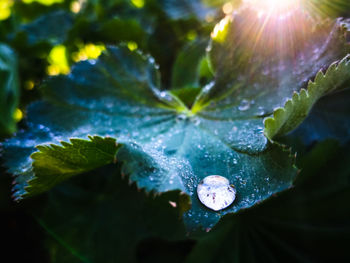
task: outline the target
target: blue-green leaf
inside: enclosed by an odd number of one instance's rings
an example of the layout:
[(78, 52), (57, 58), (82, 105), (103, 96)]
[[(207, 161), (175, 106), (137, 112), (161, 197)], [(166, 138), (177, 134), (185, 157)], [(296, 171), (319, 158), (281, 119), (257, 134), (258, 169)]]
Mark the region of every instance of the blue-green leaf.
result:
[[(271, 195), (290, 187), (296, 173), (290, 152), (277, 145), (269, 144), (262, 131), (262, 119), (223, 119), (207, 118), (207, 115), (193, 115), (190, 111), (177, 97), (166, 91), (160, 91), (160, 81), (157, 69), (150, 57), (146, 57), (136, 52), (131, 52), (125, 47), (111, 47), (96, 61), (88, 61), (77, 64), (70, 75), (49, 79), (42, 87), (44, 99), (31, 105), (28, 110), (28, 130), (18, 133), (16, 137), (4, 143), (5, 164), (11, 173), (16, 174), (15, 198), (22, 198), (26, 191), (27, 182), (36, 176), (30, 156), (39, 144), (57, 144), (61, 141), (68, 141), (70, 137), (84, 139), (89, 135), (109, 136), (117, 138), (119, 143), (125, 145), (118, 151), (117, 159), (123, 162), (123, 174), (130, 174), (130, 179), (137, 182), (139, 187), (160, 192), (179, 189), (191, 195), (193, 205), (186, 217), (188, 226), (194, 228), (200, 225), (211, 226), (224, 214), (236, 211), (244, 207), (249, 207), (267, 198)], [(237, 190), (237, 198), (231, 207), (219, 213), (209, 210), (198, 202), (196, 195), (197, 184), (207, 175), (217, 174), (227, 177)]]
[(52, 45), (56, 45), (62, 43), (67, 39), (69, 31), (73, 25), (73, 16), (67, 12), (63, 11), (56, 11), (41, 16), (32, 22), (22, 26), (15, 35), (16, 38), (20, 38), (24, 33), (27, 43), (30, 45), (34, 45), (43, 42), (48, 43)]

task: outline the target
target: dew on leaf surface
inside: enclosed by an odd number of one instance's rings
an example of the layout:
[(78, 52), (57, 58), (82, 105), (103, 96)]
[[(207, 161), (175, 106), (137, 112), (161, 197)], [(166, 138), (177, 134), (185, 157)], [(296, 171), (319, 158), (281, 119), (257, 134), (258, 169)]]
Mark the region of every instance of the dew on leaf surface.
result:
[(243, 99), (238, 107), (239, 110), (241, 111), (245, 111), (249, 109), (250, 107), (250, 102), (248, 100), (244, 99)]

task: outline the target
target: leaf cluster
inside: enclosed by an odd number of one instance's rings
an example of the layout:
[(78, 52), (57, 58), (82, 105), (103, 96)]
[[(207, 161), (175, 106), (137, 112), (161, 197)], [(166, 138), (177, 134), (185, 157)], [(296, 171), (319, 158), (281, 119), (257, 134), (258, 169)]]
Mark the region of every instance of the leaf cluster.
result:
[[(57, 1), (48, 5), (40, 1), (15, 1), (11, 6), (12, 13), (0, 26), (0, 74), (0, 133), (2, 138), (0, 162), (7, 172), (1, 170), (1, 176), (13, 175), (13, 198), (26, 206), (15, 208), (30, 213), (43, 231), (41, 243), (50, 262), (330, 262), (337, 254), (341, 261), (348, 260), (346, 245), (349, 237), (349, 139), (350, 135), (349, 98), (350, 65), (349, 60), (349, 20), (345, 18), (334, 19), (311, 16), (304, 10), (296, 10), (284, 18), (258, 15), (253, 6), (242, 6), (222, 19), (221, 0), (210, 4), (196, 0), (186, 1), (161, 0), (77, 1)], [(196, 187), (203, 178), (215, 174), (225, 176), (237, 189), (237, 199), (224, 211), (214, 212), (202, 205), (196, 196)], [(324, 17), (346, 15), (349, 11), (345, 4), (338, 0), (333, 10), (326, 8), (328, 1), (310, 1), (306, 9), (315, 14), (312, 2), (320, 2), (317, 13)], [(55, 55), (66, 69), (51, 77), (50, 69), (56, 62)], [(26, 118), (16, 125), (15, 112), (24, 112)], [(86, 55), (89, 49), (95, 51), (95, 56)], [(232, 8), (239, 6), (239, 1), (230, 3)]]

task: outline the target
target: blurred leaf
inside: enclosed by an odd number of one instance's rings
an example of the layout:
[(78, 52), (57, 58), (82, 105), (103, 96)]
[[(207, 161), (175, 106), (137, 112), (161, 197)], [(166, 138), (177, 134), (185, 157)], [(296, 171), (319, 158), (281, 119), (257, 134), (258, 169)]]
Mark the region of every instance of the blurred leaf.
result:
[(189, 17), (194, 17), (198, 19), (204, 20), (209, 17), (214, 17), (215, 15), (215, 10), (204, 4), (204, 1), (198, 0), (159, 0), (159, 2), (161, 6), (172, 19), (185, 19)]
[[(179, 189), (190, 194), (192, 198), (192, 208), (185, 217), (189, 228), (196, 228), (200, 225), (211, 226), (223, 215), (255, 204), (282, 190), (291, 186), (296, 172), (290, 152), (276, 145), (268, 143), (261, 130), (255, 129), (263, 120), (232, 120), (210, 119), (200, 116), (191, 116), (190, 112), (180, 100), (169, 92), (159, 90), (160, 83), (159, 75), (152, 58), (143, 56), (138, 52), (131, 52), (125, 47), (114, 48), (110, 46), (97, 61), (88, 61), (77, 64), (70, 75), (53, 78), (47, 81), (42, 89), (45, 99), (30, 106), (28, 110), (28, 130), (20, 133), (14, 138), (4, 143), (4, 158), (9, 171), (16, 175), (15, 198), (20, 199), (25, 192), (27, 181), (36, 177), (35, 164), (32, 172), (32, 161), (29, 157), (38, 144), (55, 144), (75, 137), (83, 139), (92, 134), (116, 137), (124, 146), (118, 151), (117, 158), (124, 163), (123, 172), (130, 175), (130, 179), (137, 182), (139, 187), (162, 192), (175, 189)], [(220, 213), (211, 211), (203, 206), (196, 197), (195, 190), (198, 183), (205, 177), (212, 174), (219, 174), (228, 178), (236, 187), (238, 196), (233, 205)]]
[[(76, 0), (69, 0), (57, 1), (54, 4), (52, 0), (45, 1), (47, 0), (35, 1), (31, 1), (31, 3), (26, 3), (22, 1), (14, 1), (14, 4), (12, 8), (12, 14), (19, 25), (26, 23), (31, 22), (41, 16), (55, 12), (60, 11), (69, 11), (71, 3)], [(49, 3), (49, 5), (42, 4), (44, 3), (42, 2)]]
[(73, 19), (72, 15), (67, 12), (61, 11), (57, 11), (42, 16), (30, 23), (22, 26), (16, 34), (15, 38), (22, 38), (22, 34), (26, 35), (26, 40), (29, 45), (33, 45), (42, 42), (50, 43), (51, 45), (55, 45), (60, 44), (66, 40), (68, 32), (71, 28), (73, 24)]
[(201, 90), (201, 88), (188, 86), (189, 87), (179, 88), (175, 89), (171, 91), (171, 93), (179, 98), (188, 108), (192, 107), (194, 101), (196, 97), (197, 97)]
[(53, 237), (48, 243), (51, 253), (51, 262), (135, 262), (139, 243), (145, 239), (154, 238), (160, 238), (171, 241), (177, 241), (185, 239), (185, 228), (181, 218), (182, 210), (189, 207), (189, 197), (177, 191), (173, 191), (156, 195), (138, 189), (135, 184), (129, 184), (127, 179), (121, 179), (120, 171), (113, 164), (84, 175), (76, 177), (53, 190), (48, 196), (48, 204), (42, 213), (38, 215), (41, 224)]
[(19, 84), (17, 68), (17, 57), (13, 50), (12, 50), (7, 46), (0, 43), (0, 135), (8, 135), (16, 131), (16, 124), (14, 116), (17, 106), (18, 108), (19, 94)]
[(335, 18), (340, 17), (349, 17), (350, 15), (350, 2), (346, 0), (303, 0), (302, 2), (304, 6), (308, 9), (311, 14), (315, 15), (319, 15), (325, 17), (331, 17)]
[(134, 41), (142, 45), (146, 38), (144, 30), (138, 21), (134, 19), (127, 19), (113, 18), (101, 24), (100, 28), (97, 31), (98, 38), (110, 43), (119, 43), (123, 41)]
[(137, 262), (142, 263), (161, 263), (165, 262), (172, 263), (182, 263), (191, 250), (195, 243), (194, 240), (189, 239), (178, 241), (168, 241), (163, 239), (157, 238), (150, 238), (146, 239), (139, 243), (137, 250)]
[(197, 40), (186, 45), (184, 49), (180, 51), (176, 59), (173, 67), (172, 76), (171, 87), (174, 89), (186, 88), (191, 87), (200, 87), (200, 69), (201, 64), (200, 63), (205, 56), (206, 55), (205, 50), (207, 46), (208, 40)]

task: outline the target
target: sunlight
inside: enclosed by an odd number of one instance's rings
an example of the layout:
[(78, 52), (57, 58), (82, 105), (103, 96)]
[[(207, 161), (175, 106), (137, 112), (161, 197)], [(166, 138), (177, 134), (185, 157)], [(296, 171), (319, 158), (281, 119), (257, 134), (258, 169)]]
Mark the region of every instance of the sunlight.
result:
[(16, 108), (15, 113), (14, 111), (13, 117), (17, 123), (18, 122), (21, 121), (23, 118), (23, 112), (18, 108)]
[(143, 8), (145, 4), (145, 1), (143, 0), (131, 0), (131, 3), (137, 8)]
[(211, 34), (211, 38), (217, 42), (222, 42), (225, 40), (227, 33), (230, 21), (231, 21), (231, 17), (229, 16), (227, 16), (221, 20), (214, 28), (214, 29)]
[(11, 8), (14, 2), (12, 1), (14, 0), (0, 0), (0, 20), (4, 20), (10, 17), (11, 13)]
[(73, 1), (72, 3), (71, 1), (70, 10), (74, 13), (79, 13), (82, 7), (82, 1)]
[(280, 13), (278, 14), (285, 13), (291, 11), (300, 6), (300, 0), (244, 0), (243, 2), (247, 3), (254, 7), (255, 8), (261, 13)]
[(48, 6), (58, 3), (62, 3), (65, 1), (63, 0), (21, 0), (24, 2), (22, 3), (29, 4), (30, 4), (34, 2), (40, 3), (40, 4)]
[[(95, 59), (99, 57), (105, 49), (105, 46), (102, 44), (98, 44), (86, 43), (88, 44), (79, 43), (78, 46), (79, 50), (77, 52), (73, 52), (72, 56), (72, 60), (75, 62), (77, 62), (86, 60), (91, 59)], [(137, 48), (137, 44), (135, 42), (136, 46), (134, 44), (133, 47)]]
[(53, 48), (50, 52), (49, 56), (48, 57), (48, 62), (51, 64), (47, 67), (47, 71), (48, 75), (51, 75), (68, 74), (70, 70), (66, 54), (66, 47), (62, 45), (58, 45)]

